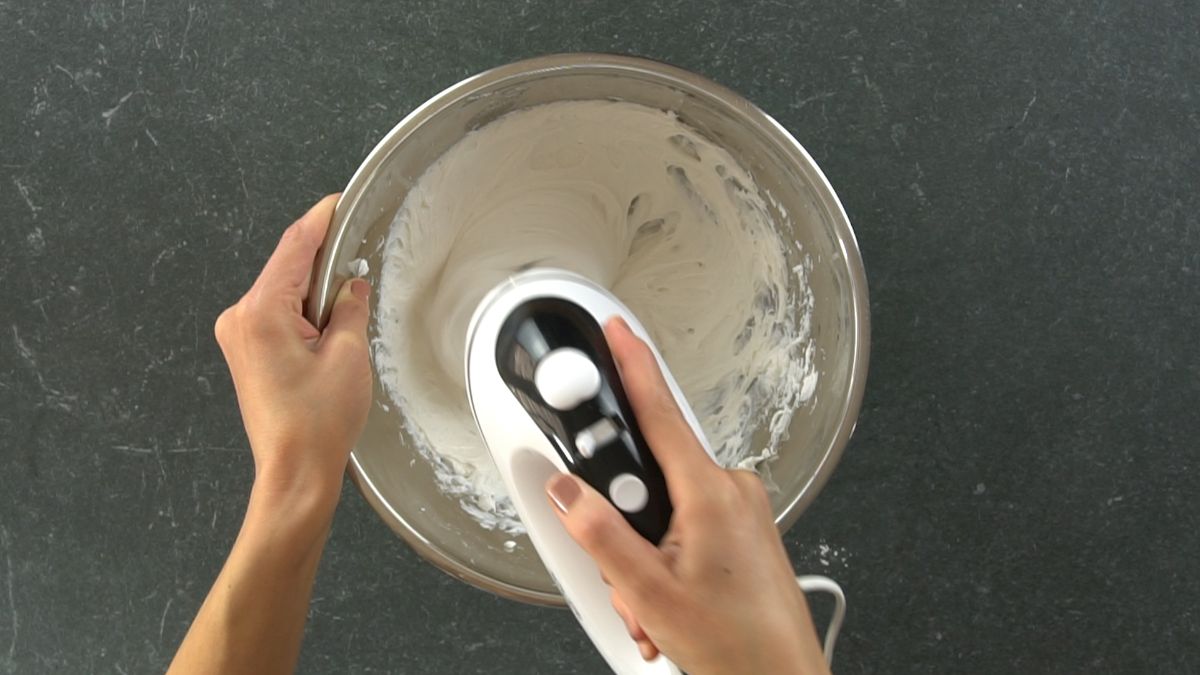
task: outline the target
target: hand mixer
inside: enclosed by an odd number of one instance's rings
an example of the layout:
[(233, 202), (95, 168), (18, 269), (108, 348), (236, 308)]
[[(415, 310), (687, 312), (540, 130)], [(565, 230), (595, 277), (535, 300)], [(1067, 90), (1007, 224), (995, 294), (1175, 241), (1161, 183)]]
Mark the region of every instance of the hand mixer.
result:
[[(465, 365), (468, 398), (475, 420), (536, 550), (588, 635), (612, 668), (619, 673), (680, 673), (664, 656), (645, 662), (610, 602), (609, 591), (592, 559), (571, 538), (548, 503), (543, 486), (556, 474), (570, 470), (610, 500), (637, 532), (657, 545), (670, 525), (671, 507), (664, 477), (640, 431), (601, 327), (610, 317), (623, 317), (633, 332), (650, 345), (676, 402), (697, 437), (712, 456), (698, 421), (637, 317), (606, 290), (580, 275), (556, 269), (539, 268), (514, 274), (484, 297), (475, 311), (467, 331)], [(828, 657), (844, 605), (837, 588), (838, 610), (825, 640)]]

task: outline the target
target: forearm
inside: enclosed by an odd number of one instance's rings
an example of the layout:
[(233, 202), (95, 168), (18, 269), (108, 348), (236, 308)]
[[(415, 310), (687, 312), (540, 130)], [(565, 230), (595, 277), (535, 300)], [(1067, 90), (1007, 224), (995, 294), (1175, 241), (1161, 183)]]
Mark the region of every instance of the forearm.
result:
[(253, 489), (243, 525), (228, 559), (181, 646), (168, 672), (175, 675), (201, 673), (293, 673), (299, 652), (312, 586), (337, 500), (337, 488), (314, 486), (310, 489), (281, 490), (258, 481)]

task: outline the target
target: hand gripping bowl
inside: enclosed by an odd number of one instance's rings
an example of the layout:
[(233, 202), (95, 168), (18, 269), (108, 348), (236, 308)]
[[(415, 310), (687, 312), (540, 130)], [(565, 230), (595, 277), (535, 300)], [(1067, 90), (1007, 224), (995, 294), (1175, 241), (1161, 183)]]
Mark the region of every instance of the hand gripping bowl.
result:
[[(537, 58), (503, 66), (467, 79), (438, 94), (406, 117), (373, 149), (345, 188), (317, 263), (306, 314), (319, 327), (327, 320), (336, 291), (349, 275), (351, 260), (366, 259), (372, 288), (378, 288), (382, 244), (409, 189), (429, 166), (466, 134), (514, 110), (562, 100), (617, 99), (677, 113), (679, 119), (732, 154), (772, 198), (766, 200), (775, 221), (790, 229), (781, 233), (784, 241), (797, 241), (812, 264), (807, 283), (813, 292), (812, 339), (816, 341), (818, 383), (815, 396), (793, 416), (787, 439), (769, 468), (778, 490), (771, 495), (778, 528), (786, 530), (815, 497), (832, 472), (854, 428), (863, 395), (869, 347), (867, 287), (861, 259), (849, 221), (832, 187), (804, 148), (774, 120), (737, 94), (700, 76), (668, 65), (633, 57), (593, 54), (568, 54)], [(414, 446), (377, 378), (373, 403), (365, 430), (352, 453), (348, 471), (363, 495), (384, 520), (422, 556), (455, 577), (502, 596), (538, 604), (560, 605), (564, 602), (533, 549), (521, 536), (516, 547), (504, 546), (513, 536), (484, 529), (436, 484), (432, 467)], [(788, 247), (789, 264), (799, 264), (800, 254)]]

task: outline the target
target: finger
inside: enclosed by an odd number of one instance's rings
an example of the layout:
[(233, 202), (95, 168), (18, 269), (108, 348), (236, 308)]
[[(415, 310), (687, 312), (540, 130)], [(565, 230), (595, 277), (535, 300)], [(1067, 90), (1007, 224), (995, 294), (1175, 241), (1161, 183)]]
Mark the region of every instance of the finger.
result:
[(323, 242), (340, 194), (332, 194), (323, 198), (304, 215), (287, 228), (256, 282), (256, 286), (275, 292), (283, 293), (288, 299), (299, 303), (307, 298), (312, 271), (316, 256)]
[(323, 351), (350, 349), (365, 349), (367, 342), (366, 332), (369, 316), (369, 303), (370, 285), (362, 278), (354, 278), (343, 283), (334, 301), (329, 320), (318, 342), (318, 350)]
[(670, 485), (694, 484), (695, 474), (718, 467), (709, 456), (684, 417), (663, 375), (656, 357), (648, 345), (633, 333), (626, 322), (619, 317), (614, 317), (605, 325), (605, 334), (611, 350), (620, 370), (622, 382), (635, 412), (641, 430)]
[(594, 560), (602, 573), (624, 597), (644, 599), (669, 591), (671, 581), (662, 553), (633, 529), (607, 500), (579, 478), (569, 474), (559, 474), (548, 481), (546, 490), (557, 514), (570, 535)]
[(632, 639), (637, 640), (644, 640), (649, 638), (642, 627), (632, 612), (621, 598), (619, 593), (614, 589), (610, 595), (610, 600), (615, 610), (625, 624), (627, 631)]
[(617, 591), (613, 588), (610, 599), (614, 609), (624, 622), (630, 638), (636, 642), (643, 658), (648, 661), (653, 659), (658, 655), (659, 650)]

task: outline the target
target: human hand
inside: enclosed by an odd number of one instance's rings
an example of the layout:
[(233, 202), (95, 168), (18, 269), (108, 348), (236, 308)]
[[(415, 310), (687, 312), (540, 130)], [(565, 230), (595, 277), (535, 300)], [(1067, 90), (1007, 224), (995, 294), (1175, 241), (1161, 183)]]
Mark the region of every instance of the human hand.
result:
[(817, 641), (812, 619), (775, 525), (770, 503), (761, 481), (752, 472), (724, 470), (711, 460), (679, 410), (650, 349), (620, 319), (609, 322), (604, 331), (642, 431), (665, 475), (674, 511), (668, 531), (658, 548), (636, 533), (605, 498), (576, 476), (562, 474), (547, 483), (549, 496), (570, 535), (592, 556), (612, 589), (612, 602), (647, 661), (661, 652), (686, 672), (698, 675), (721, 673), (829, 673)]
[(286, 230), (254, 285), (238, 302), (224, 311), (215, 322), (215, 333), (230, 370), (256, 464), (255, 492), (273, 497), (336, 504), (349, 451), (364, 427), (372, 393), (372, 378), (366, 333), (370, 287), (362, 278), (345, 282), (336, 298), (330, 320), (321, 332), (303, 317), (303, 304), (307, 298), (314, 261), (329, 225), (338, 195), (326, 196)]
[(295, 671), (314, 579), (340, 489), (349, 451), (364, 426), (373, 388), (366, 338), (368, 285), (358, 278), (342, 285), (327, 326), (320, 332), (302, 316), (313, 264), (332, 216), (338, 195), (329, 195), (288, 228), (251, 290), (218, 317), (214, 330), (230, 369), (255, 462), (256, 476), (244, 522), (228, 558), (170, 666), (169, 673), (289, 673)]

